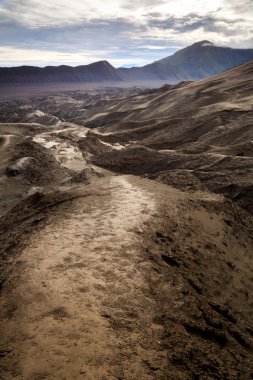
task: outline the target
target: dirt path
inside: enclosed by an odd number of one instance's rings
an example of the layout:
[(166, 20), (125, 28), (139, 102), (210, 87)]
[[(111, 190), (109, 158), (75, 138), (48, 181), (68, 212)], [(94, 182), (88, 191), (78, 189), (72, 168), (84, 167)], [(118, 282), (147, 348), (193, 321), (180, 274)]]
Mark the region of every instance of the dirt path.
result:
[(150, 263), (143, 258), (138, 240), (143, 224), (155, 211), (155, 203), (151, 192), (146, 188), (139, 185), (146, 180), (135, 180), (130, 176), (113, 176), (98, 183), (100, 196), (76, 199), (60, 217), (52, 217), (49, 222), (39, 233), (32, 237), (30, 246), (23, 251), (19, 259), (19, 275), (16, 280), (17, 286), (6, 290), (2, 297), (1, 314), (3, 328), (1, 345), (2, 367), (1, 379), (136, 379), (165, 379), (163, 370), (166, 365), (166, 352), (159, 347), (162, 327), (152, 323), (156, 305), (143, 272), (150, 270)]
[[(81, 171), (86, 165), (85, 161), (81, 152), (76, 145), (72, 142), (65, 138), (63, 140), (60, 136), (60, 133), (72, 133), (77, 138), (83, 138), (86, 136), (87, 130), (86, 128), (74, 125), (75, 124), (67, 124), (67, 125), (63, 123), (63, 125), (51, 131), (44, 132), (33, 137), (33, 141), (41, 145), (46, 148), (48, 148), (55, 157), (58, 162), (64, 167), (68, 168), (75, 171)], [(58, 129), (62, 127), (64, 129)]]

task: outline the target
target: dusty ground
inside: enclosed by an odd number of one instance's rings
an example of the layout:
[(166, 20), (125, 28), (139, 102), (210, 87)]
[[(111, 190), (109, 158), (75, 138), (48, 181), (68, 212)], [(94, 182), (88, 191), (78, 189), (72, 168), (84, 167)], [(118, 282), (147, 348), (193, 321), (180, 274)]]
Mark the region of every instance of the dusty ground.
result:
[[(7, 319), (2, 344), (10, 350), (4, 367), (3, 378), (90, 378), (116, 378), (124, 375), (128, 378), (138, 375), (149, 378), (147, 370), (143, 365), (141, 355), (136, 354), (139, 348), (138, 331), (132, 331), (131, 322), (143, 309), (153, 310), (155, 301), (149, 295), (143, 296), (148, 285), (137, 267), (141, 259), (138, 249), (138, 240), (133, 232), (154, 208), (153, 200), (145, 190), (135, 188), (125, 177), (112, 177), (98, 193), (85, 198), (80, 198), (71, 205), (71, 213), (62, 218), (53, 218), (38, 235), (32, 237), (29, 246), (19, 258), (19, 270), (15, 274), (18, 279), (19, 286), (14, 288), (2, 302), (3, 317)], [(152, 313), (148, 316), (144, 312), (140, 322), (145, 327), (152, 319)], [(120, 339), (116, 333), (123, 328), (131, 333)], [(124, 364), (124, 358), (129, 356), (132, 360)], [(145, 334), (150, 335), (150, 325)]]
[(244, 222), (237, 221), (237, 232), (234, 237), (231, 228), (238, 211), (229, 215), (228, 208), (221, 197), (203, 192), (189, 195), (162, 184), (154, 188), (152, 181), (129, 176), (106, 176), (93, 184), (76, 189), (76, 199), (62, 203), (52, 210), (40, 228), (29, 237), (21, 254), (16, 256), (11, 264), (11, 273), (4, 285), (1, 300), (1, 375), (2, 379), (150, 379), (249, 379), (253, 374), (251, 365), (252, 353), (252, 330), (250, 312), (252, 305), (252, 270), (249, 266), (252, 256), (251, 230), (243, 224), (249, 222), (247, 213)]

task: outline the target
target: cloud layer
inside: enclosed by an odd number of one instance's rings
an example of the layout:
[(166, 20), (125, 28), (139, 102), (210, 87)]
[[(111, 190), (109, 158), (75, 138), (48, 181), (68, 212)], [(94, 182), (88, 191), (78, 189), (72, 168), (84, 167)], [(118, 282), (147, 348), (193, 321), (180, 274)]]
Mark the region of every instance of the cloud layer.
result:
[(171, 54), (180, 48), (201, 40), (210, 40), (216, 44), (227, 45), (234, 47), (253, 47), (253, 0), (241, 0), (239, 5), (238, 1), (232, 0), (175, 0), (144, 0), (140, 2), (129, 0), (70, 0), (51, 0), (47, 2), (40, 0), (0, 0), (0, 66), (9, 66), (27, 64), (44, 66), (50, 64), (60, 64), (64, 63), (74, 65), (91, 63), (97, 60), (106, 59), (116, 66), (127, 65), (142, 65), (167, 56)]

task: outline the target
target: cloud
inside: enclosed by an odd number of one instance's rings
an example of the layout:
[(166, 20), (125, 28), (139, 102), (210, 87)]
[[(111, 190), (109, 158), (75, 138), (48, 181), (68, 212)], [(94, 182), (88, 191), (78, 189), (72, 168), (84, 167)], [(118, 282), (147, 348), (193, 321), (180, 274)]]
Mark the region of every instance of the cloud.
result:
[(166, 46), (150, 45), (142, 45), (144, 46), (139, 46), (136, 48), (141, 49), (156, 50), (163, 50), (168, 48)]
[(109, 57), (108, 61), (116, 67), (142, 65), (148, 64), (153, 58), (147, 54), (146, 54), (141, 58), (132, 53), (127, 56), (123, 55), (115, 54), (111, 51), (100, 51), (93, 50), (88, 53), (78, 52), (63, 52), (34, 49), (23, 49), (8, 46), (4, 47), (0, 47), (0, 57), (1, 65), (5, 67), (12, 66), (30, 65), (35, 66), (42, 66), (64, 64), (75, 66), (92, 63), (100, 60), (104, 60), (105, 55)]
[(225, 18), (215, 17), (211, 15), (201, 16), (197, 14), (192, 13), (180, 18), (172, 16), (165, 19), (155, 18), (149, 20), (149, 24), (151, 28), (163, 30), (170, 30), (175, 32), (184, 34), (193, 31), (202, 29), (203, 31), (210, 32), (216, 32), (224, 35), (228, 34), (230, 35), (229, 31), (233, 33), (237, 32), (237, 26), (238, 22), (243, 23), (245, 19), (237, 19), (236, 22)]
[[(22, 25), (32, 27), (54, 26), (75, 24), (79, 24), (84, 22), (88, 22), (99, 16), (101, 20), (109, 18), (112, 20), (115, 18), (125, 18), (135, 20), (137, 20), (142, 17), (143, 9), (148, 8), (152, 5), (152, 0), (144, 0), (138, 5), (136, 1), (122, 0), (110, 0), (105, 2), (104, 0), (93, 0), (92, 2), (89, 0), (53, 0), (49, 1), (35, 0), (6, 0), (0, 7), (0, 14), (7, 19), (14, 21)], [(164, 1), (157, 0), (156, 6), (164, 4)]]
[[(241, 0), (240, 5), (234, 0), (171, 0), (143, 0), (137, 3), (136, 0), (92, 0), (51, 0), (47, 2), (43, 0), (0, 0), (0, 46), (10, 51), (9, 64), (22, 64), (21, 50), (30, 52), (24, 56), (23, 61), (42, 65), (53, 62), (58, 63), (88, 63), (92, 60), (107, 59), (117, 65), (132, 63), (140, 65), (165, 57), (180, 48), (198, 41), (206, 39), (218, 44), (225, 44), (234, 47), (252, 47), (253, 34), (252, 27), (253, 4), (251, 0)], [(0, 65), (8, 64), (8, 58), (0, 54)]]

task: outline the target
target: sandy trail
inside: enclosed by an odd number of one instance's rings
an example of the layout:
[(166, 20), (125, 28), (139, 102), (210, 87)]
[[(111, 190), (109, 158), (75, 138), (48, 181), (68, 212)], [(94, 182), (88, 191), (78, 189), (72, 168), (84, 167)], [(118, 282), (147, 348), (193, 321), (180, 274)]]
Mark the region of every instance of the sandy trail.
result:
[(11, 142), (11, 140), (16, 138), (16, 136), (12, 134), (7, 134), (9, 135), (3, 135), (0, 137), (4, 138), (4, 142), (2, 147), (6, 147), (4, 148), (8, 147)]
[(19, 258), (19, 273), (16, 279), (17, 286), (8, 288), (3, 295), (1, 309), (3, 325), (1, 348), (2, 364), (2, 379), (144, 379), (162, 379), (166, 363), (166, 352), (158, 345), (162, 327), (152, 323), (154, 316), (156, 305), (144, 274), (150, 265), (142, 256), (138, 235), (150, 214), (154, 213), (156, 204), (149, 189), (138, 185), (146, 180), (137, 180), (130, 176), (114, 176), (98, 181), (99, 196), (93, 195), (75, 200), (67, 211), (63, 211), (61, 217), (53, 216), (42, 230), (32, 238), (28, 248), (24, 250)]
[(62, 166), (70, 169), (76, 171), (80, 171), (87, 166), (81, 152), (76, 145), (65, 139), (61, 139), (58, 135), (62, 132), (75, 134), (78, 138), (86, 137), (87, 129), (83, 127), (68, 127), (59, 130), (55, 129), (50, 132), (46, 132), (36, 135), (33, 139), (33, 141), (49, 149), (56, 159)]

